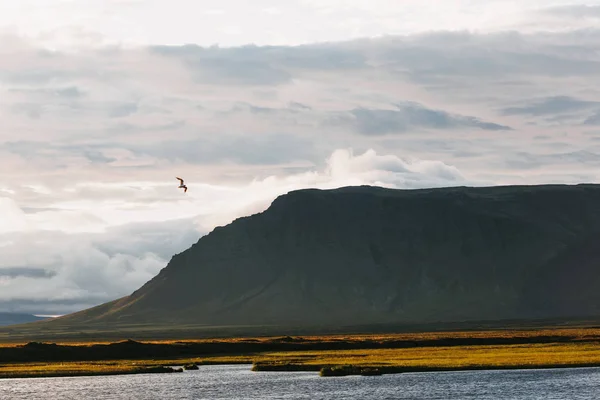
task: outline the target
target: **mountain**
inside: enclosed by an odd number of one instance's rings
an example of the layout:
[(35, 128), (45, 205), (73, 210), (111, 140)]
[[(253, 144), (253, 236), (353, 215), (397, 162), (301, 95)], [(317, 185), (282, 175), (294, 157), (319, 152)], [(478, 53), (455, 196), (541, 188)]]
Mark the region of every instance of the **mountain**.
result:
[(600, 318), (600, 185), (560, 185), (438, 188), (434, 189), (400, 190), (364, 186), (325, 190), (310, 189), (294, 191), (279, 197), (264, 212), (238, 219), (226, 226), (217, 228), (182, 253), (175, 255), (159, 274), (129, 296), (48, 322), (36, 323), (39, 327), (76, 330), (95, 329), (113, 330), (125, 327), (154, 330), (178, 326), (231, 327), (241, 332), (252, 327), (301, 327), (305, 330), (331, 329), (378, 324), (446, 324), (464, 321)]
[(14, 325), (43, 320), (46, 318), (33, 315), (29, 314), (20, 313), (0, 312), (0, 326), (5, 326)]

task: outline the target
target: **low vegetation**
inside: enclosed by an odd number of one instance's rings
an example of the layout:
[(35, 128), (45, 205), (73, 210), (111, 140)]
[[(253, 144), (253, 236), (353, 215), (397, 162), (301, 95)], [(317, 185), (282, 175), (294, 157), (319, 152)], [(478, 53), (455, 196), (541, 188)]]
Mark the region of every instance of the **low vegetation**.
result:
[(457, 346), (397, 349), (383, 349), (270, 353), (261, 355), (261, 359), (255, 362), (254, 371), (277, 371), (304, 370), (321, 371), (321, 375), (326, 376), (353, 374), (364, 374), (461, 370), (488, 369), (515, 369), (600, 366), (600, 343), (557, 343), (553, 344), (537, 344), (482, 346)]
[(91, 362), (41, 363), (7, 364), (0, 365), (0, 378), (24, 378), (47, 377), (78, 376), (119, 375), (132, 374), (166, 373), (183, 372), (182, 368), (175, 368), (151, 362), (136, 362), (119, 360), (121, 361)]
[(24, 377), (96, 375), (163, 372), (183, 372), (207, 365), (224, 364), (248, 364), (255, 371), (314, 371), (322, 376), (369, 375), (408, 372), (486, 369), (509, 369), (579, 367), (600, 366), (600, 331), (594, 328), (526, 331), (455, 332), (387, 335), (343, 335), (333, 336), (217, 339), (180, 342), (181, 341), (141, 342), (128, 341), (110, 344), (88, 343), (53, 344), (43, 343), (11, 344), (0, 348), (0, 378)]

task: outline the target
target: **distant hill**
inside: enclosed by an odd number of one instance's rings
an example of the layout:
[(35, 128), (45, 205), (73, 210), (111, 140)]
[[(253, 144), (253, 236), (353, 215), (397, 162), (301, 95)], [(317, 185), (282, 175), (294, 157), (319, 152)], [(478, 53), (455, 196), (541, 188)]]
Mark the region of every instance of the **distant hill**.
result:
[(6, 326), (27, 323), (47, 319), (43, 317), (39, 317), (30, 314), (18, 313), (0, 312), (0, 326)]
[(184, 252), (175, 255), (159, 274), (129, 296), (48, 322), (30, 324), (44, 329), (109, 331), (129, 327), (130, 331), (167, 329), (179, 326), (220, 327), (242, 334), (254, 327), (270, 327), (284, 333), (289, 327), (301, 327), (306, 331), (324, 329), (344, 330), (350, 326), (384, 324), (436, 324), (440, 326), (457, 322), (546, 319), (600, 318), (600, 185), (541, 185), (474, 188), (463, 187), (413, 190), (397, 190), (374, 187), (349, 187), (332, 190), (300, 190), (278, 197), (265, 212), (236, 220), (227, 226), (217, 228)]

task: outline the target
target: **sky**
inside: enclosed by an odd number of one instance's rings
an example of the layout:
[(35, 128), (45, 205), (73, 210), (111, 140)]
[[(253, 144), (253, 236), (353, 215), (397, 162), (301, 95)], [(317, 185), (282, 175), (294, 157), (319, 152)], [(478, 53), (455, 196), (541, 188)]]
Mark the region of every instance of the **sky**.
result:
[[(19, 0), (0, 3), (0, 311), (65, 314), (130, 294), (163, 269), (173, 255), (184, 250), (215, 227), (266, 209), (275, 197), (300, 188), (329, 188), (363, 184), (398, 188), (563, 183), (597, 183), (600, 179), (600, 1), (506, 0), (294, 0), (282, 1), (102, 0)], [(178, 189), (177, 175), (184, 178), (189, 188), (187, 194)]]

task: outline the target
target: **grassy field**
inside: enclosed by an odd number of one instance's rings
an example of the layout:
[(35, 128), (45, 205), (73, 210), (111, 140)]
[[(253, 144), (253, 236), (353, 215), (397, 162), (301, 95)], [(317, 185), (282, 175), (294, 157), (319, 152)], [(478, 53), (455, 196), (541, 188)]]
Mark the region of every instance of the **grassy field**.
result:
[(120, 360), (116, 361), (88, 362), (66, 362), (1, 364), (0, 367), (0, 379), (17, 378), (54, 377), (71, 376), (119, 375), (127, 374), (150, 373), (160, 373), (179, 372), (174, 369), (169, 367), (162, 362), (131, 360)]
[(306, 370), (320, 370), (325, 367), (346, 366), (350, 365), (363, 368), (376, 368), (384, 372), (486, 369), (527, 368), (545, 368), (579, 366), (600, 366), (600, 343), (559, 343), (555, 344), (508, 345), (494, 346), (458, 346), (400, 349), (380, 349), (335, 351), (268, 353), (255, 358), (255, 370), (270, 371), (292, 369), (296, 366), (304, 366)]
[[(383, 343), (397, 341), (431, 341), (463, 339), (474, 340), (483, 339), (487, 340), (496, 339), (522, 339), (526, 341), (536, 342), (541, 338), (548, 338), (558, 341), (600, 341), (600, 327), (588, 327), (548, 328), (514, 330), (512, 329), (444, 331), (408, 333), (360, 334), (310, 335), (297, 336), (293, 338), (305, 342), (325, 343), (348, 342), (379, 342)], [(190, 343), (271, 343), (283, 337), (265, 336), (257, 336), (253, 337), (239, 337), (231, 338), (223, 337), (175, 340), (143, 340), (144, 343), (165, 344)], [(74, 339), (52, 340), (53, 343), (75, 346), (88, 346), (96, 344), (107, 344), (114, 343), (114, 340), (101, 340), (97, 339), (86, 341)], [(26, 344), (28, 341), (7, 339), (0, 342), (0, 347), (13, 347)]]
[[(253, 371), (321, 371), (321, 375), (337, 375), (371, 373), (391, 373), (417, 371), (523, 368), (543, 368), (600, 366), (600, 330), (596, 328), (569, 328), (522, 331), (441, 332), (411, 334), (308, 336), (292, 338), (270, 337), (219, 339), (205, 339), (183, 342), (233, 344), (247, 343), (273, 345), (283, 341), (319, 347), (309, 350), (247, 352), (238, 354), (212, 353), (189, 357), (176, 357), (110, 360), (68, 361), (0, 362), (0, 378), (121, 374), (151, 372), (170, 372), (171, 368), (148, 370), (155, 367), (170, 366), (221, 364), (253, 364)], [(458, 344), (465, 340), (476, 342), (486, 339), (515, 339), (527, 342), (514, 344), (494, 344), (446, 345), (456, 339)], [(68, 345), (85, 347), (107, 342), (72, 342)], [(148, 343), (177, 346), (182, 341), (153, 341)], [(395, 344), (413, 340), (416, 346), (398, 348)], [(346, 349), (332, 349), (341, 344), (350, 344), (356, 348)], [(13, 343), (3, 345), (6, 350), (12, 347), (19, 349), (22, 344)], [(373, 344), (379, 344), (381, 348), (373, 348)], [(437, 346), (436, 341), (447, 344)]]
[(146, 372), (145, 368), (165, 366), (232, 364), (254, 364), (253, 371), (320, 371), (325, 368), (344, 366), (378, 369), (383, 373), (420, 371), (525, 368), (545, 368), (591, 366), (600, 366), (600, 343), (569, 343), (567, 344), (548, 344), (489, 346), (458, 346), (400, 349), (385, 349), (317, 351), (269, 352), (245, 355), (200, 357), (166, 360), (129, 360), (81, 362), (23, 363), (0, 364), (0, 378), (93, 375), (136, 373)]

